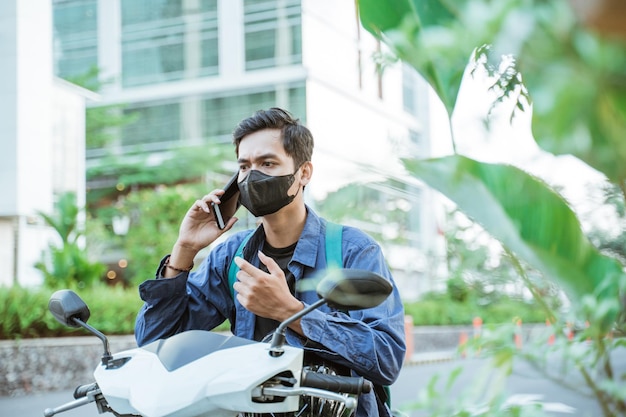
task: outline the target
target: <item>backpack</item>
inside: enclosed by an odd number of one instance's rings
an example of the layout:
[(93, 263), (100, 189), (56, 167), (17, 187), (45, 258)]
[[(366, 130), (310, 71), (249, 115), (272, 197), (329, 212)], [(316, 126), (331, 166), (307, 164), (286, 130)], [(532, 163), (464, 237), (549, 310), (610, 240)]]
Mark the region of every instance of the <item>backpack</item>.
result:
[[(325, 250), (327, 267), (332, 268), (339, 268), (343, 267), (342, 239), (343, 229), (343, 225), (327, 221), (326, 223)], [(235, 257), (243, 257), (243, 250), (249, 239), (254, 233), (253, 229), (241, 242), (229, 267), (228, 274), (229, 287), (231, 292), (231, 296), (234, 300), (234, 290), (233, 286), (237, 279), (236, 276), (239, 268), (234, 261)], [(378, 396), (382, 397), (383, 401), (391, 408), (390, 387), (374, 385), (376, 391)]]

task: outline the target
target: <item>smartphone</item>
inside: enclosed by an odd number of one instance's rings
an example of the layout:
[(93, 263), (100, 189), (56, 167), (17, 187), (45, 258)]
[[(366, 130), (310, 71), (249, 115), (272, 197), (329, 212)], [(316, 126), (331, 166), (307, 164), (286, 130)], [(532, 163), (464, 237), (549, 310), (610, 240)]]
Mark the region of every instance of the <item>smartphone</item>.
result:
[(219, 229), (222, 230), (225, 228), (225, 223), (218, 204), (217, 204), (213, 202), (211, 204), (211, 209), (212, 209)]
[(238, 172), (236, 172), (230, 179), (227, 184), (223, 188), (225, 192), (220, 198), (221, 204), (211, 203), (211, 207), (213, 211), (218, 226), (220, 230), (224, 229), (227, 221), (232, 217), (240, 206), (239, 197), (239, 192), (237, 180), (238, 180)]

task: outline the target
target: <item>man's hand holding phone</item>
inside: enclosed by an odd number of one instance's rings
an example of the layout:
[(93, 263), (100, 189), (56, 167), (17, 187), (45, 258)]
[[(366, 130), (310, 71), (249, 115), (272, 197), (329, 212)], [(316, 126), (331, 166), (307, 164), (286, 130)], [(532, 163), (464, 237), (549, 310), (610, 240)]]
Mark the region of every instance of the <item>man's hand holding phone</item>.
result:
[(215, 190), (195, 202), (187, 212), (179, 228), (179, 235), (175, 247), (182, 250), (196, 253), (209, 245), (217, 239), (221, 234), (230, 229), (237, 219), (233, 217), (239, 205), (238, 200), (239, 193), (236, 180), (236, 174), (227, 185), (224, 190)]

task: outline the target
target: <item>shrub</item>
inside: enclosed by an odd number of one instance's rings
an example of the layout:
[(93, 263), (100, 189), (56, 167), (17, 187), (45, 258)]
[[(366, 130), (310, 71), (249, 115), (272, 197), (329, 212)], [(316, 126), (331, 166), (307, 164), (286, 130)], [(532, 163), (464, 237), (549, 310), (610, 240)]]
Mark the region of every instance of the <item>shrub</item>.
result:
[(464, 302), (459, 302), (440, 294), (436, 295), (432, 294), (419, 301), (405, 304), (405, 313), (413, 318), (414, 325), (471, 325), (474, 317), (480, 317), (487, 324), (493, 324), (510, 323), (519, 319), (524, 323), (540, 323), (545, 321), (546, 313), (534, 303), (529, 303), (512, 298), (500, 297), (495, 301), (485, 305), (480, 305), (470, 299)]
[(76, 205), (76, 197), (74, 193), (68, 192), (60, 196), (59, 200), (55, 204), (55, 210), (53, 214), (39, 213), (46, 223), (50, 227), (56, 232), (58, 242), (50, 243), (41, 256), (41, 260), (35, 263), (34, 267), (41, 271), (44, 277), (44, 283), (51, 288), (79, 284), (85, 286), (98, 281), (105, 271), (105, 267), (102, 263), (90, 260), (88, 252), (78, 243), (85, 233), (80, 227), (79, 217), (80, 209)]
[[(11, 287), (0, 287), (0, 316), (2, 320), (0, 326), (0, 339), (11, 339), (91, 335), (86, 330), (69, 328), (57, 322), (48, 310), (48, 301), (54, 291), (46, 288), (25, 288), (17, 286)], [(140, 298), (137, 289), (124, 289), (120, 286), (113, 287), (100, 284), (75, 291), (88, 304), (91, 314), (88, 324), (107, 335), (128, 335), (134, 333), (135, 318), (143, 302)], [(228, 330), (230, 326), (227, 322), (215, 330)]]
[[(544, 312), (535, 305), (511, 298), (501, 297), (496, 301), (483, 306), (474, 302), (472, 296), (465, 302), (452, 301), (447, 294), (434, 294), (429, 294), (421, 301), (405, 303), (405, 312), (412, 317), (415, 325), (471, 325), (474, 317), (480, 316), (485, 324), (509, 323), (519, 318), (525, 323), (536, 323), (545, 321)], [(48, 301), (54, 290), (43, 288), (25, 288), (14, 286), (12, 287), (0, 287), (0, 339), (9, 339), (90, 335), (86, 330), (67, 328), (56, 321), (48, 310)], [(100, 284), (75, 290), (90, 308), (91, 316), (88, 323), (106, 335), (125, 335), (134, 333), (135, 318), (142, 304), (136, 287), (126, 289), (121, 286), (114, 287)], [(226, 331), (230, 328), (227, 320), (215, 330)]]

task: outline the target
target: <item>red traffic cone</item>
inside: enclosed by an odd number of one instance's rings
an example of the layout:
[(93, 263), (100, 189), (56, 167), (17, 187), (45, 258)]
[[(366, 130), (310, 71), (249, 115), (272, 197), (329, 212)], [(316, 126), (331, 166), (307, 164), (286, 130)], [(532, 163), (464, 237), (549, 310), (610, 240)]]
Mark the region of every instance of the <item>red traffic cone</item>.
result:
[(518, 349), (522, 349), (522, 329), (521, 324), (522, 326), (522, 320), (518, 319), (516, 323), (517, 327), (515, 332), (514, 337), (515, 344)]
[(548, 345), (553, 345), (555, 341), (555, 336), (554, 332), (551, 327), (551, 323), (549, 319), (546, 319), (546, 326), (549, 328), (550, 334), (548, 338)]

